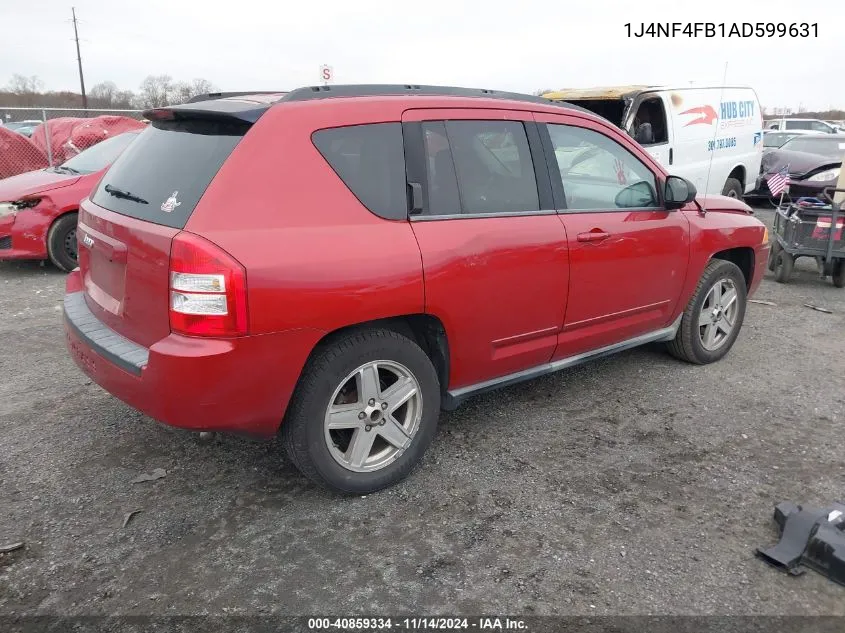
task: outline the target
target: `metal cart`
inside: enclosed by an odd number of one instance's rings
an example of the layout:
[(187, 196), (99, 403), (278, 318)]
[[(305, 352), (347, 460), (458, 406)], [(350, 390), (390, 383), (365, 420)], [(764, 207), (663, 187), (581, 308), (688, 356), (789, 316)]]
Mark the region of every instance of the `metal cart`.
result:
[(830, 203), (817, 200), (810, 202), (804, 199), (779, 206), (776, 212), (773, 227), (774, 239), (771, 246), (768, 265), (770, 270), (774, 272), (776, 281), (787, 284), (792, 273), (795, 260), (801, 257), (812, 257), (816, 259), (821, 277), (830, 276), (835, 287), (845, 287), (845, 219), (840, 203), (834, 201), (834, 194), (840, 192), (845, 193), (845, 189), (826, 188), (823, 195)]

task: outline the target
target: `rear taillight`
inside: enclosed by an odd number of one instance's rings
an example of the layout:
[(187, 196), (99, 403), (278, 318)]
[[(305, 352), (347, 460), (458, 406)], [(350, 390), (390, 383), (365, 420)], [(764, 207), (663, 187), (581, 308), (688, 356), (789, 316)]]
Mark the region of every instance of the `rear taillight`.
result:
[(246, 272), (242, 265), (227, 253), (207, 240), (193, 234), (182, 232), (173, 239), (170, 260), (170, 327), (173, 332), (195, 336), (242, 336), (248, 334)]

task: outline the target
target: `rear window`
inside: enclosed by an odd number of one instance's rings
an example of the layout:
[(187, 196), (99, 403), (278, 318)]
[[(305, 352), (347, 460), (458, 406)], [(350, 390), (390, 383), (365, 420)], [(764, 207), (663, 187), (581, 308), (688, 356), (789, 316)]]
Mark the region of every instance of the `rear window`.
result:
[(375, 214), (386, 219), (407, 219), (407, 198), (404, 153), (401, 123), (378, 123), (319, 130), (312, 135), (314, 145), (336, 173), (362, 204)]
[(183, 228), (206, 189), (234, 148), (249, 128), (249, 124), (237, 121), (183, 120), (152, 122), (120, 156), (104, 176), (91, 198), (95, 204), (120, 214), (174, 228)]

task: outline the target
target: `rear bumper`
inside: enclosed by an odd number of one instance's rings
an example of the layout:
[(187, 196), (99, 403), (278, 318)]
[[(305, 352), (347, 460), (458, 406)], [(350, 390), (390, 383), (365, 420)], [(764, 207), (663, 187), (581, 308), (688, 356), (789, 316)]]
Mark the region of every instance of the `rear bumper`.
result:
[(168, 425), (198, 431), (221, 431), (268, 437), (276, 433), (308, 355), (322, 336), (322, 331), (307, 329), (232, 339), (203, 339), (172, 334), (157, 342), (147, 350), (111, 330), (88, 310), (79, 283), (78, 269), (69, 275), (65, 300), (64, 319), (68, 349), (77, 365), (95, 382), (116, 397), (152, 418)]

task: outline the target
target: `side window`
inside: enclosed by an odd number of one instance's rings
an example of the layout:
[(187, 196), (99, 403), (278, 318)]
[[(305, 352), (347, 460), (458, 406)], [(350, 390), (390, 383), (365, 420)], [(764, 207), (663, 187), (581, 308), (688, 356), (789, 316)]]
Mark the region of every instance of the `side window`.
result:
[[(425, 141), (429, 174), (430, 210), (433, 214), (454, 213), (454, 193), (450, 171), (450, 162), (456, 177), (461, 212), (465, 214), (531, 212), (539, 210), (539, 196), (526, 132), (523, 123), (507, 121), (448, 121), (444, 123), (425, 124)], [(449, 152), (443, 153), (441, 133), (445, 129)]]
[(662, 144), (668, 142), (667, 122), (662, 100), (658, 97), (641, 102), (634, 119), (634, 138), (642, 145)]
[(456, 215), (461, 213), (461, 206), (456, 175), (445, 126), (442, 121), (422, 123), (423, 136), (425, 148), (429, 213), (435, 215)]
[(606, 210), (620, 208), (659, 208), (655, 175), (637, 158), (617, 142), (600, 133), (589, 129), (565, 125), (547, 124), (567, 202), (567, 208), (571, 210)]
[(810, 121), (796, 121), (786, 120), (786, 129), (792, 129), (807, 130), (811, 129)]
[(403, 137), (400, 123), (379, 123), (326, 129), (313, 132), (312, 142), (323, 157), (360, 202), (376, 215), (388, 219), (407, 219), (407, 200)]
[(811, 129), (816, 131), (828, 133), (831, 132), (831, 127), (826, 124), (822, 122), (817, 121), (813, 121), (811, 124)]

